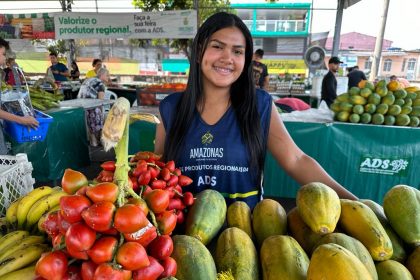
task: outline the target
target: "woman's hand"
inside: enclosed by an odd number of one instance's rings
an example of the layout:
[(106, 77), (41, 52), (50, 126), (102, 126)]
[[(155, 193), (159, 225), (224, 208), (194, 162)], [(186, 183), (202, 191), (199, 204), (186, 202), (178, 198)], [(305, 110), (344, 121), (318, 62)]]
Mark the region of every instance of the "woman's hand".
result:
[(39, 124), (39, 123), (34, 117), (30, 116), (24, 116), (19, 119), (19, 123), (23, 125), (25, 125), (35, 129), (36, 128), (38, 128)]

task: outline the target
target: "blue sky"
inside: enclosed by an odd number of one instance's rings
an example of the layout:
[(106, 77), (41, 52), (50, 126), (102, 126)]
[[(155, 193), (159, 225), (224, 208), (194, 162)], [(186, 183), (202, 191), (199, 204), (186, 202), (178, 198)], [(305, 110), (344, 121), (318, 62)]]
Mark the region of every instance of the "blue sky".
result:
[[(393, 41), (393, 47), (401, 47), (405, 49), (420, 49), (420, 36), (418, 36), (418, 30), (420, 30), (420, 21), (418, 18), (420, 10), (420, 0), (390, 0), (388, 16), (385, 33), (385, 39)], [(384, 0), (362, 0), (344, 11), (342, 27), (342, 33), (353, 32), (357, 32), (367, 34), (373, 36), (377, 36), (380, 26), (382, 8)], [(314, 11), (312, 25), (312, 31), (317, 32), (330, 31), (330, 36), (333, 35), (334, 30), (337, 0), (290, 0), (290, 2), (306, 2), (313, 3)], [(0, 13), (29, 13), (34, 11), (39, 12), (48, 12), (60, 11), (59, 1), (5, 1), (1, 0)], [(74, 0), (74, 11), (85, 11), (96, 12), (96, 2), (100, 12), (125, 12), (134, 11), (131, 4), (131, 0), (97, 0), (97, 2), (90, 0)], [(231, 0), (232, 3), (257, 2), (265, 2), (262, 0)], [(117, 7), (114, 6), (118, 3)]]

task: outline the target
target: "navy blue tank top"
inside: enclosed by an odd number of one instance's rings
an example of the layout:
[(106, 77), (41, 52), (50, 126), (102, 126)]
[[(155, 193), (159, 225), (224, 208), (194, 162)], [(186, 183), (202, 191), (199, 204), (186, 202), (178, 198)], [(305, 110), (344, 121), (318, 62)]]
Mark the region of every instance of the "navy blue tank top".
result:
[[(250, 172), (249, 155), (246, 145), (242, 138), (234, 109), (231, 106), (215, 125), (209, 125), (204, 122), (196, 109), (194, 116), (187, 133), (180, 157), (176, 161), (176, 165), (181, 169), (182, 173), (193, 179), (193, 183), (184, 190), (195, 193), (211, 188), (219, 191), (226, 199), (228, 205), (236, 200), (245, 201), (252, 209), (261, 198), (261, 183), (254, 173)], [(270, 120), (272, 98), (268, 93), (262, 90), (257, 90), (257, 104), (260, 117), (264, 142), (266, 146)], [(160, 104), (160, 113), (166, 132), (169, 132), (176, 113), (176, 108), (182, 93), (174, 93), (165, 98)], [(171, 141), (167, 137), (165, 141)]]

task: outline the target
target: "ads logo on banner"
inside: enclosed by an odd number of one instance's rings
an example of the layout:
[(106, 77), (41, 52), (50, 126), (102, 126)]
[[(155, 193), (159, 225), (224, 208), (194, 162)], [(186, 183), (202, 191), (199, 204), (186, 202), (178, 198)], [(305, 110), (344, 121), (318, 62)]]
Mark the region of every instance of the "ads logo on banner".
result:
[(409, 170), (411, 159), (407, 158), (398, 158), (384, 157), (366, 156), (362, 156), (359, 167), (359, 171), (362, 173), (371, 173), (389, 175), (396, 176), (405, 177)]

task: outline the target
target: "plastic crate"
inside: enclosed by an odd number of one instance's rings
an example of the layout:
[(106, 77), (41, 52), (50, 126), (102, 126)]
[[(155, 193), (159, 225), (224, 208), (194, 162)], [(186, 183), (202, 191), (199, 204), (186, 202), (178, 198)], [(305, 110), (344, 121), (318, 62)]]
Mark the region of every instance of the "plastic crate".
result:
[(0, 155), (0, 216), (4, 216), (6, 210), (13, 201), (33, 190), (33, 185), (35, 181), (32, 177), (32, 172), (33, 168), (31, 163), (28, 160), (26, 154), (21, 153), (14, 156)]
[(52, 117), (37, 110), (35, 110), (35, 116), (39, 123), (39, 128), (35, 129), (28, 128), (27, 126), (23, 125), (13, 122), (8, 121), (4, 121), (5, 127), (5, 132), (11, 136), (15, 140), (19, 143), (26, 142), (40, 141), (44, 141), (48, 131), (49, 124), (53, 121)]

